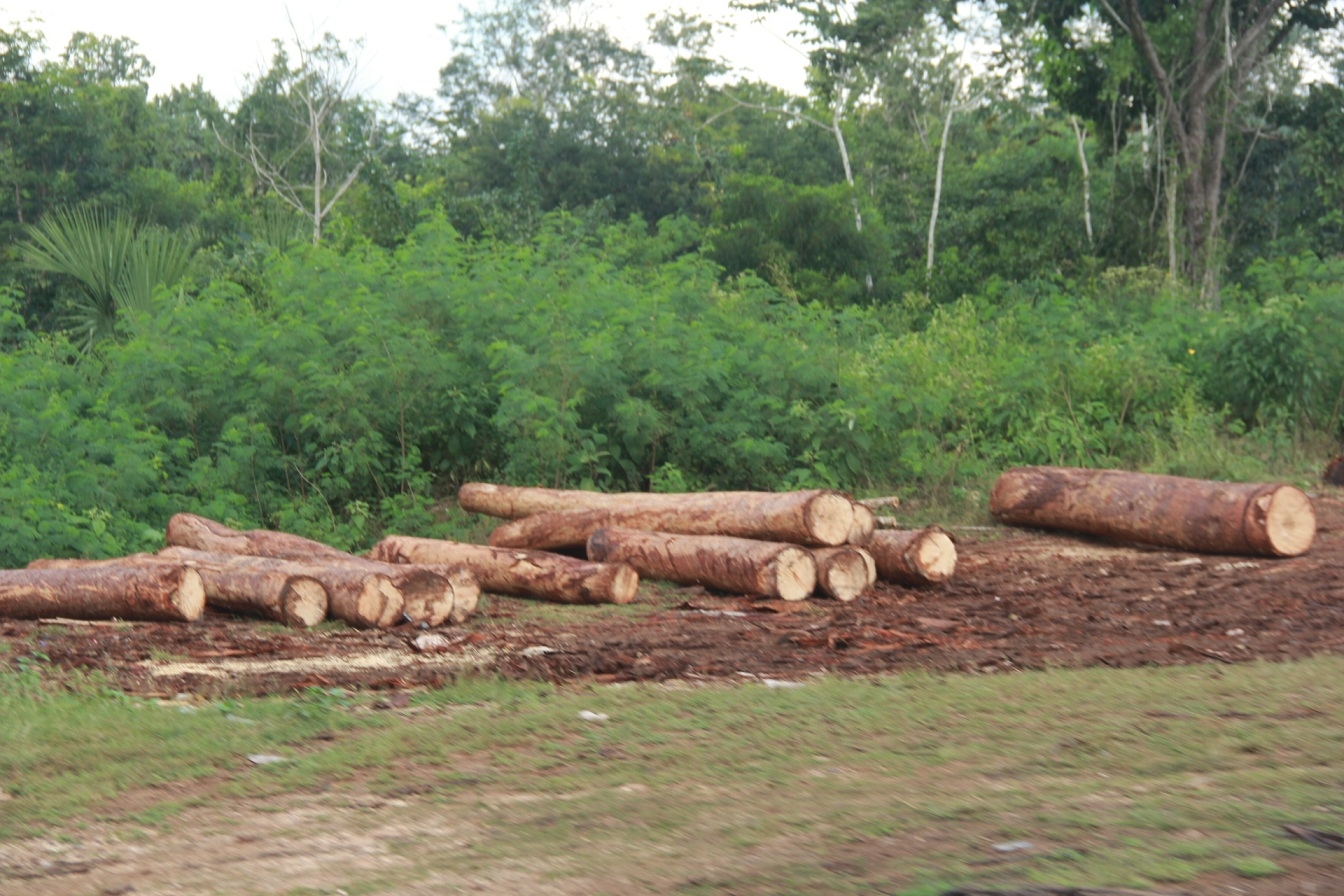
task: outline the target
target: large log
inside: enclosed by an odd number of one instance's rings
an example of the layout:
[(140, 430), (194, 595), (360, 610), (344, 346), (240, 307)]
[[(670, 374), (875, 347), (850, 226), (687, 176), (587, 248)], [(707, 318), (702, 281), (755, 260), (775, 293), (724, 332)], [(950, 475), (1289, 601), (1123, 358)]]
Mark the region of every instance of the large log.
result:
[(1001, 475), (990, 493), (990, 511), (1000, 521), (1016, 525), (1049, 528), (1204, 553), (1291, 557), (1309, 550), (1316, 533), (1316, 516), (1310, 499), (1300, 489), (1280, 484), (1230, 483), (1122, 471), (1048, 467), (1029, 467), (1010, 470)]
[(393, 535), (383, 539), (368, 553), (371, 558), (393, 563), (460, 564), (472, 570), (484, 590), (493, 593), (529, 597), (560, 603), (577, 604), (627, 604), (634, 600), (639, 586), (639, 576), (629, 565), (616, 563), (595, 563), (547, 552), (508, 549), (440, 540)]
[[(597, 492), (502, 486), (469, 482), (459, 490), (459, 505), (470, 511), (513, 520), (542, 514), (591, 512), (586, 523), (578, 523), (578, 516), (565, 520), (569, 532), (577, 532), (575, 525), (589, 526), (580, 539), (558, 544), (546, 538), (534, 543), (529, 535), (509, 536), (507, 526), (497, 546), (536, 548), (582, 546), (591, 532), (607, 526), (638, 528), (684, 534), (725, 535), (820, 546), (844, 545), (853, 525), (853, 502), (840, 492), (816, 490), (779, 493), (757, 492), (717, 492), (670, 494), (632, 493), (607, 494)], [(525, 531), (539, 531), (554, 523), (539, 523)]]
[(29, 569), (103, 568), (151, 563), (189, 566), (200, 573), (207, 607), (272, 620), (297, 628), (311, 627), (327, 617), (329, 602), (328, 590), (304, 569), (288, 561), (259, 558), (241, 558), (235, 555), (205, 553), (183, 548), (168, 548), (161, 555), (139, 554), (108, 560), (36, 560), (27, 565)]
[(816, 563), (809, 551), (795, 545), (724, 536), (686, 535), (614, 527), (595, 531), (586, 543), (589, 560), (627, 563), (642, 576), (686, 584), (701, 585), (732, 593), (760, 595), (788, 600), (800, 600), (811, 594), (817, 583)]
[[(361, 575), (345, 574), (340, 580), (340, 594), (331, 591), (331, 615), (358, 626), (388, 627), (402, 621), (433, 626), (454, 620), (464, 620), (475, 608), (479, 595), (479, 586), (448, 570), (382, 563), (335, 549), (319, 542), (287, 533), (265, 530), (238, 531), (214, 521), (190, 514), (177, 514), (171, 519), (167, 531), (167, 544), (212, 552), (292, 560), (321, 569), (349, 567)], [(457, 596), (453, 576), (461, 580), (462, 596)], [(368, 616), (376, 607), (378, 611), (376, 624)]]
[(957, 556), (955, 544), (947, 533), (934, 525), (918, 530), (884, 530), (876, 532), (865, 548), (873, 556), (879, 578), (905, 585), (920, 586), (942, 583), (951, 578), (955, 571)]
[(862, 548), (854, 546), (835, 547), (812, 549), (812, 554), (817, 566), (817, 587), (823, 593), (835, 599), (845, 602), (853, 601), (876, 582), (876, 565), (872, 555)]
[(0, 616), (29, 619), (55, 617), (91, 620), (117, 619), (139, 621), (195, 621), (203, 615), (205, 604), (205, 592), (199, 572), (185, 565), (153, 564), (126, 564), (118, 566), (91, 565), (72, 568), (0, 570)]

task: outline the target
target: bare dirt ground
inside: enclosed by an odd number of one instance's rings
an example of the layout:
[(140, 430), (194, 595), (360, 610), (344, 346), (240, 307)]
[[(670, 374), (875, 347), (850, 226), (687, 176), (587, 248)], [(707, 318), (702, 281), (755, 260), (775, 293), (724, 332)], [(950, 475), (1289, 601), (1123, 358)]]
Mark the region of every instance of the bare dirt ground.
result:
[(886, 585), (850, 604), (820, 599), (791, 603), (710, 594), (701, 589), (644, 584), (636, 604), (625, 608), (549, 606), (500, 596), (483, 600), (484, 611), (463, 628), (443, 629), (435, 653), (416, 649), (417, 630), (359, 631), (324, 627), (306, 633), (217, 615), (192, 624), (0, 622), (0, 641), (8, 643), (10, 658), (38, 652), (62, 667), (101, 670), (125, 690), (140, 694), (207, 693), (277, 693), (307, 687), (397, 688), (440, 683), (469, 668), (551, 680), (624, 681), (740, 677), (793, 678), (816, 672), (863, 676), (901, 670), (988, 671), (1105, 665), (1117, 667), (1291, 659), (1344, 650), (1344, 491), (1330, 489), (1316, 498), (1319, 532), (1312, 550), (1300, 558), (1276, 559), (1199, 555), (1042, 532), (989, 528), (953, 530), (960, 551), (957, 575), (945, 586), (919, 590)]

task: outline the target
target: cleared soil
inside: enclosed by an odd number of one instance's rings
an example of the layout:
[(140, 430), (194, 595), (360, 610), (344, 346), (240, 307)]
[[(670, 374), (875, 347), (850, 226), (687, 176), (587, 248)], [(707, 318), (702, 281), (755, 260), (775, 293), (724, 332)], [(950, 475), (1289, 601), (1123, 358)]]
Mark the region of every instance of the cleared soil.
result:
[(440, 683), (470, 669), (553, 680), (621, 681), (740, 677), (795, 678), (819, 672), (858, 676), (912, 669), (968, 672), (1104, 665), (1116, 667), (1281, 660), (1338, 652), (1344, 647), (1344, 492), (1333, 488), (1315, 498), (1319, 530), (1313, 549), (1300, 558), (1276, 559), (1199, 555), (1057, 534), (994, 527), (953, 530), (960, 551), (957, 573), (948, 585), (920, 590), (884, 584), (851, 604), (819, 599), (793, 603), (762, 601), (646, 582), (635, 604), (624, 608), (554, 606), (493, 595), (482, 602), (483, 611), (466, 626), (441, 629), (431, 651), (415, 645), (424, 632), (410, 628), (371, 632), (324, 626), (307, 633), (225, 616), (210, 616), (194, 625), (0, 621), (0, 635), (13, 659), (37, 652), (63, 667), (100, 670), (130, 693), (275, 694), (306, 687), (398, 688)]

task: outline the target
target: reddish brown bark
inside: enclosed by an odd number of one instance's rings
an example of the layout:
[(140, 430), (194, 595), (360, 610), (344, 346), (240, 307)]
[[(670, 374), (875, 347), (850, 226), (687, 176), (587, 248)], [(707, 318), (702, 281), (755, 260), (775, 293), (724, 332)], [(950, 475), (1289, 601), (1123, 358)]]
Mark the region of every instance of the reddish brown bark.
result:
[(72, 568), (39, 568), (0, 571), (0, 616), (29, 619), (55, 617), (92, 620), (118, 619), (140, 621), (194, 621), (202, 616), (205, 605), (205, 594), (200, 573), (184, 565), (130, 563), (119, 565), (90, 564)]
[[(714, 492), (689, 494), (603, 493), (583, 491), (512, 487), (469, 482), (459, 490), (459, 504), (466, 510), (509, 519), (556, 513), (591, 513), (586, 519), (575, 516), (525, 526), (517, 537), (506, 534), (513, 531), (507, 525), (496, 546), (536, 548), (581, 546), (592, 532), (607, 526), (637, 528), (686, 534), (734, 536), (821, 546), (844, 545), (853, 525), (853, 504), (846, 496), (834, 491), (817, 490), (780, 493), (752, 492)], [(566, 542), (559, 542), (539, 534), (549, 525), (565, 526)]]
[(686, 535), (615, 528), (598, 530), (587, 541), (588, 558), (598, 562), (621, 562), (629, 564), (642, 576), (687, 584), (703, 585), (731, 593), (760, 595), (788, 600), (800, 600), (811, 594), (816, 584), (816, 564), (808, 550), (794, 545), (723, 536)]
[(906, 585), (919, 586), (941, 583), (951, 578), (955, 571), (957, 556), (955, 545), (949, 536), (940, 528), (935, 526), (917, 530), (885, 530), (877, 532), (865, 547), (875, 561), (878, 577), (884, 580)]
[(568, 604), (628, 603), (634, 600), (639, 586), (639, 575), (627, 564), (595, 563), (541, 551), (517, 550), (395, 535), (383, 539), (369, 554), (375, 559), (396, 563), (461, 564), (470, 568), (487, 592), (528, 597)]
[(1007, 471), (998, 479), (990, 495), (990, 510), (1000, 521), (1018, 525), (1057, 529), (1198, 552), (1266, 556), (1297, 556), (1309, 550), (1316, 533), (1316, 516), (1309, 497), (1294, 487), (1279, 484), (1229, 483), (1120, 471), (1046, 467), (1027, 467)]
[(169, 546), (180, 546), (208, 552), (304, 561), (326, 558), (358, 559), (352, 555), (317, 541), (286, 533), (268, 530), (238, 531), (212, 520), (192, 514), (178, 513), (170, 519), (166, 532), (166, 541)]
[(854, 546), (837, 547), (812, 549), (812, 554), (817, 566), (817, 588), (823, 593), (835, 599), (846, 602), (853, 601), (876, 582), (876, 566), (873, 557), (864, 549)]

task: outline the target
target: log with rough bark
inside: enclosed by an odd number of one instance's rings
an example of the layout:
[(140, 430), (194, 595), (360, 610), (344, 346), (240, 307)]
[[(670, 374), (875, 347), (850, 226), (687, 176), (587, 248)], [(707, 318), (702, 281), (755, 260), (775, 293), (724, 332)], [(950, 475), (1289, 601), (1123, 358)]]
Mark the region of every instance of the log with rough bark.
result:
[(1316, 533), (1316, 515), (1310, 498), (1298, 488), (1278, 484), (1230, 483), (1122, 471), (1048, 467), (1031, 467), (1009, 470), (1000, 476), (990, 494), (990, 510), (998, 520), (1011, 524), (1061, 530), (1205, 553), (1292, 557), (1309, 550)]
[(865, 545), (871, 538), (877, 528), (877, 517), (870, 508), (861, 503), (856, 502), (853, 507), (854, 521), (845, 544), (857, 546)]
[(194, 621), (202, 616), (205, 606), (205, 592), (199, 572), (182, 564), (132, 564), (111, 566), (94, 564), (70, 568), (38, 568), (0, 571), (0, 616), (25, 619), (58, 617), (89, 620)]
[[(516, 536), (502, 534), (496, 546), (531, 548), (582, 546), (590, 533), (606, 526), (637, 528), (686, 534), (725, 535), (821, 546), (844, 545), (853, 525), (853, 502), (840, 492), (817, 490), (778, 493), (756, 492), (717, 492), (670, 494), (632, 493), (609, 494), (585, 491), (502, 486), (470, 482), (459, 489), (459, 504), (470, 511), (513, 520), (552, 513), (591, 513), (582, 523), (577, 515), (526, 528)], [(540, 534), (549, 525), (567, 526), (568, 541), (560, 542)], [(577, 541), (577, 526), (590, 526)]]
[(588, 557), (593, 561), (627, 563), (642, 576), (685, 584), (702, 585), (730, 593), (760, 595), (791, 601), (804, 599), (815, 589), (817, 576), (816, 564), (809, 550), (794, 545), (725, 536), (685, 535), (614, 527), (595, 531), (587, 542)]
[(884, 530), (876, 532), (865, 548), (874, 558), (879, 579), (906, 585), (919, 586), (942, 583), (951, 578), (955, 571), (957, 556), (955, 544), (947, 533), (934, 525), (920, 530)]
[[(327, 618), (329, 603), (328, 591), (318, 580), (288, 561), (245, 558), (224, 554), (209, 554), (182, 548), (168, 548), (161, 555), (137, 554), (110, 560), (36, 560), (27, 565), (30, 569), (82, 568), (153, 564), (186, 565), (200, 572), (207, 606), (214, 609), (273, 620), (298, 629), (310, 627)], [(232, 561), (260, 561), (249, 567)]]
[(817, 588), (832, 598), (845, 602), (853, 601), (876, 582), (876, 566), (873, 557), (865, 549), (855, 546), (836, 547), (811, 549), (817, 568)]
[(336, 591), (329, 587), (332, 615), (358, 627), (388, 627), (403, 621), (434, 626), (453, 619), (464, 619), (474, 610), (480, 588), (463, 580), (463, 595), (457, 598), (454, 585), (444, 570), (384, 563), (353, 555), (303, 537), (267, 530), (241, 532), (205, 518), (189, 514), (176, 514), (170, 521), (166, 535), (169, 545), (213, 552), (291, 560), (317, 569), (328, 570), (323, 584), (340, 584)]
[(634, 600), (639, 586), (639, 576), (631, 566), (620, 563), (596, 563), (541, 551), (517, 550), (439, 540), (392, 535), (385, 538), (370, 551), (370, 557), (391, 563), (460, 564), (472, 570), (485, 590), (493, 593), (529, 597), (560, 603), (577, 604), (626, 604)]

